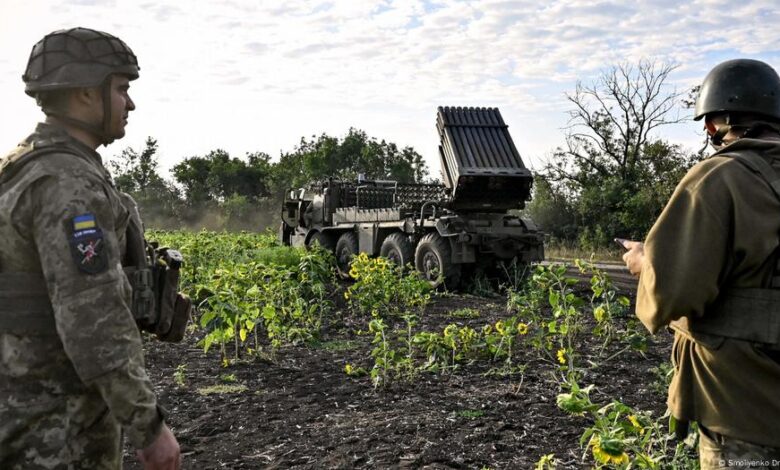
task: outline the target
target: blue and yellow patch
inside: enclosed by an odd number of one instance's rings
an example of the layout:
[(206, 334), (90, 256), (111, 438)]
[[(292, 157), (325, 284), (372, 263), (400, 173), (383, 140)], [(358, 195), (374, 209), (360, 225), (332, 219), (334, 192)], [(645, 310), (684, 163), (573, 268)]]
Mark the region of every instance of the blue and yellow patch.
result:
[(90, 274), (95, 274), (104, 271), (108, 265), (104, 249), (105, 242), (103, 236), (102, 230), (97, 227), (95, 218), (93, 214), (88, 213), (72, 218), (73, 233), (69, 240), (72, 255), (78, 269), (83, 272)]
[(74, 232), (77, 231), (89, 229), (93, 229), (96, 227), (96, 223), (94, 215), (87, 213), (73, 218), (73, 228)]

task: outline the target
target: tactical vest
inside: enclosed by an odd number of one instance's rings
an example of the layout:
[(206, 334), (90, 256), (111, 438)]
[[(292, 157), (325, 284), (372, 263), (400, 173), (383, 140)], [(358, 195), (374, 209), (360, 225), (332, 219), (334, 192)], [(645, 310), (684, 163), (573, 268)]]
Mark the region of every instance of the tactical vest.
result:
[[(46, 281), (40, 273), (7, 271), (0, 265), (0, 331), (20, 335), (33, 335), (37, 336), (56, 335), (54, 316)], [(0, 199), (6, 191), (2, 187), (18, 177), (23, 177), (22, 172), (23, 168), (43, 157), (57, 153), (65, 153), (80, 157), (76, 151), (61, 145), (62, 140), (55, 138), (51, 140), (36, 140), (29, 150), (23, 150), (0, 163)], [(128, 259), (132, 260), (133, 266), (125, 268), (126, 274), (131, 281), (149, 272), (145, 259), (137, 253), (144, 253), (144, 242), (140, 219), (133, 203), (131, 210), (131, 220), (128, 226), (127, 239)], [(149, 296), (149, 291), (142, 289), (138, 292), (134, 291), (134, 295)]]
[[(727, 288), (723, 290), (713, 304), (707, 308), (703, 317), (688, 319), (688, 327), (691, 332), (758, 343), (769, 350), (780, 350), (780, 257), (778, 248), (774, 255), (775, 259), (773, 275), (768, 286), (761, 288)], [(723, 154), (736, 159), (767, 182), (776, 196), (780, 199), (780, 176), (762, 155), (756, 152), (747, 150), (740, 150)]]
[[(128, 194), (120, 193), (122, 204), (130, 213), (126, 234), (126, 258), (123, 263), (125, 274), (132, 288), (132, 302), (130, 308), (139, 329), (155, 334), (162, 341), (178, 342), (182, 339), (193, 309), (190, 299), (178, 293), (179, 273), (183, 260), (179, 251), (163, 248), (157, 249), (146, 242), (142, 223), (134, 200)], [(4, 271), (0, 265), (0, 331), (24, 335), (42, 335), (57, 334), (54, 316), (46, 282), (40, 274)], [(24, 167), (44, 156), (54, 153), (69, 153), (79, 156), (77, 152), (62, 145), (63, 139), (56, 136), (49, 141), (41, 139), (29, 148), (3, 161), (0, 167), (0, 200), (5, 194), (3, 186), (18, 176), (24, 177), (21, 171)]]

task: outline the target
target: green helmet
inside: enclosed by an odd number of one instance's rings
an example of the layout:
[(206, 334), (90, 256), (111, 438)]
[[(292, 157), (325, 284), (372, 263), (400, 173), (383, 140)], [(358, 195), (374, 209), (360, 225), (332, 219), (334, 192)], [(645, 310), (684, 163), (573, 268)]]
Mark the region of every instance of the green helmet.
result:
[(85, 28), (72, 28), (72, 29), (53, 31), (33, 46), (23, 78), (26, 93), (31, 96), (43, 91), (101, 86), (110, 74), (120, 74), (128, 76), (132, 80), (138, 78), (140, 69), (136, 57), (130, 48), (121, 40), (107, 33)]
[(738, 112), (753, 113), (769, 117), (780, 121), (780, 78), (775, 70), (767, 64), (758, 60), (744, 59), (736, 59), (723, 62), (712, 69), (704, 79), (696, 101), (694, 120), (699, 120), (707, 114), (715, 112)]

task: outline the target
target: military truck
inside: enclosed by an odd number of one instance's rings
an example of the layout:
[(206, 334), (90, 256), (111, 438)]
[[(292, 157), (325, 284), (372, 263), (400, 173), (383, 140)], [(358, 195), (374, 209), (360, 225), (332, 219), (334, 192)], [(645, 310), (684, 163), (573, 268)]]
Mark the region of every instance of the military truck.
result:
[(401, 265), (413, 264), (433, 285), (445, 284), (450, 290), (457, 287), (463, 275), (477, 267), (492, 268), (514, 261), (524, 264), (543, 260), (543, 235), (531, 220), (516, 213), (531, 198), (532, 174), (524, 165), (498, 109), (494, 108), (439, 107), (436, 126), (440, 139), (439, 153), (444, 184), (401, 184), (395, 181), (365, 179), (361, 174), (356, 181), (345, 181), (335, 178), (313, 183), (304, 188), (288, 190), (283, 204), (280, 237), (284, 244), (296, 246), (310, 246), (316, 243), (335, 253), (338, 272), (347, 278), (352, 257), (359, 253), (384, 256)]

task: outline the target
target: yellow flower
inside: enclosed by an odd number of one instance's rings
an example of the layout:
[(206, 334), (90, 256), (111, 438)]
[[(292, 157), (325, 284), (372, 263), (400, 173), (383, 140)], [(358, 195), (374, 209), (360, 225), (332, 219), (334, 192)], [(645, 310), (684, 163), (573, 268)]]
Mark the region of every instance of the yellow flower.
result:
[(557, 358), (560, 364), (566, 364), (566, 353), (565, 349), (559, 349), (557, 352)]
[(591, 441), (593, 455), (596, 460), (604, 464), (611, 464), (620, 465), (629, 463), (629, 457), (623, 450), (622, 443), (616, 440), (607, 440), (603, 446), (599, 437), (595, 436)]
[(497, 332), (503, 335), (504, 334), (505, 334), (504, 326), (504, 322), (500, 320), (495, 323), (495, 328)]
[(594, 308), (593, 314), (595, 318), (599, 323), (604, 321), (606, 317), (606, 309), (602, 306), (600, 306), (595, 309)]
[(518, 334), (520, 335), (524, 335), (528, 333), (528, 325), (524, 323), (519, 323), (517, 326)]
[(639, 421), (635, 415), (629, 415), (628, 418), (634, 428), (639, 431), (640, 435), (644, 433), (644, 429)]

